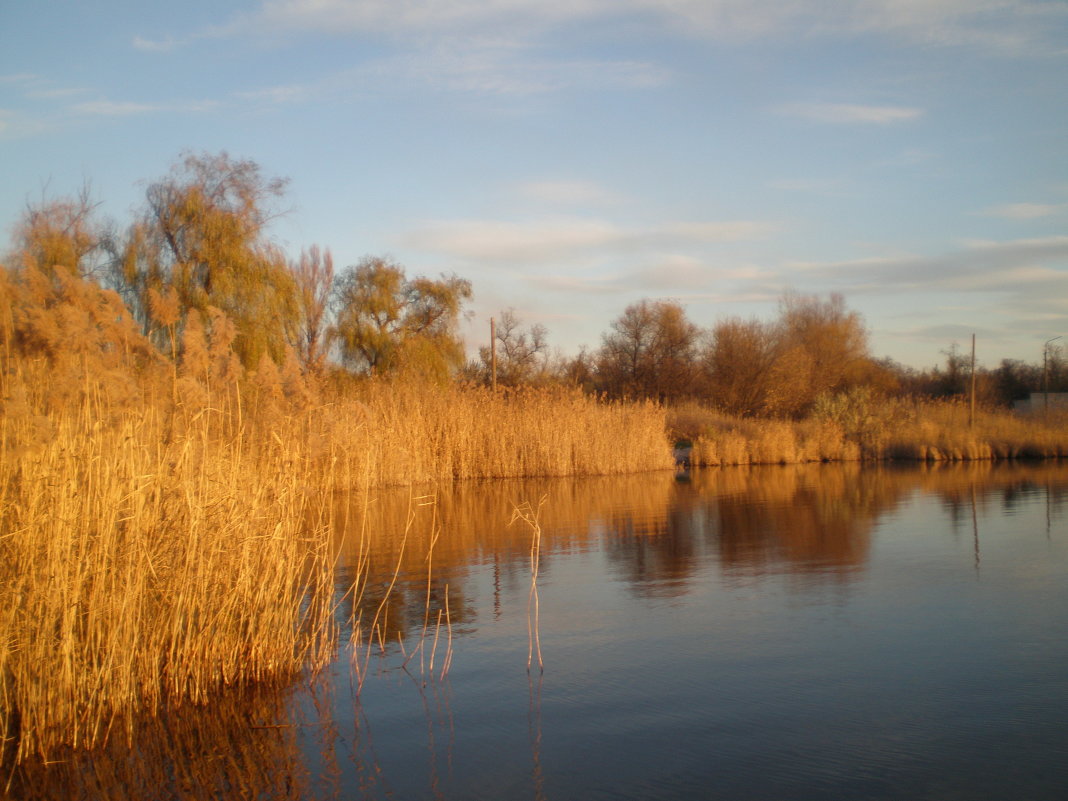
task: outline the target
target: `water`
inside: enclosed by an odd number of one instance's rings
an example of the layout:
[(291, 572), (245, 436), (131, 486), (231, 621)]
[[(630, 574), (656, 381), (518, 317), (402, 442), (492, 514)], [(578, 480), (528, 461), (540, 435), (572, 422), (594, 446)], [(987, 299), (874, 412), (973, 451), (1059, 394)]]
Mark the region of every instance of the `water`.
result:
[[(422, 499), (403, 492), (377, 495), (366, 519), (353, 498), (340, 501), (337, 519), (365, 520), (342, 539), (341, 592), (365, 559), (371, 570), (361, 605), (344, 602), (337, 613), (344, 624), (361, 608), (364, 633), (378, 609), (384, 635), (371, 649), (344, 636), (337, 663), (314, 681), (224, 700), (211, 714), (185, 712), (159, 724), (160, 747), (142, 741), (138, 771), (109, 767), (110, 789), (65, 787), (70, 797), (509, 799), (1064, 799), (1068, 793), (1068, 469), (1061, 465), (983, 465), (918, 468), (831, 466), (718, 469), (693, 474), (467, 485)], [(533, 527), (510, 518), (524, 501), (539, 509), (536, 598), (531, 593)]]

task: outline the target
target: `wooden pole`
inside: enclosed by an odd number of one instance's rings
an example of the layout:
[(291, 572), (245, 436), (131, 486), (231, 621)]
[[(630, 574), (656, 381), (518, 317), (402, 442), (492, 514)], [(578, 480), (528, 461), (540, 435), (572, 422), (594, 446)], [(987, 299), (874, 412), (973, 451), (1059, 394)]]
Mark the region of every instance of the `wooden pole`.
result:
[(971, 379), (969, 427), (974, 428), (976, 389), (975, 354), (975, 335), (973, 332), (972, 337), (971, 360)]
[(490, 323), (491, 345), (491, 386), (494, 393), (497, 388), (497, 370), (496, 347), (495, 319), (491, 317)]

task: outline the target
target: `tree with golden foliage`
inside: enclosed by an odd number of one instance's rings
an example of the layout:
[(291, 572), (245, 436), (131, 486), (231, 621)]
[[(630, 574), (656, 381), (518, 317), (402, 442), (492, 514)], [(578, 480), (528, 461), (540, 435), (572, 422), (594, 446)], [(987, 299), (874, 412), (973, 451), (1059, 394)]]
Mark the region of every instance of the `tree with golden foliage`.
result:
[(598, 358), (598, 378), (603, 389), (613, 395), (665, 400), (681, 398), (692, 394), (694, 387), (696, 349), (701, 330), (688, 320), (682, 306), (675, 302), (643, 300), (629, 306), (611, 325), (612, 330), (604, 335)]
[(859, 313), (847, 309), (842, 295), (833, 292), (827, 299), (788, 292), (781, 299), (779, 325), (784, 355), (792, 354), (791, 371), (805, 380), (799, 383), (804, 390), (797, 398), (796, 411), (806, 410), (820, 395), (842, 391), (863, 382), (871, 368), (867, 330)]
[(728, 414), (746, 416), (767, 413), (769, 383), (778, 354), (778, 344), (773, 325), (755, 319), (745, 320), (730, 318), (718, 322), (713, 328), (700, 356), (700, 365), (706, 381), (709, 397), (717, 408)]
[(117, 271), (128, 299), (148, 328), (149, 290), (160, 292), (171, 286), (177, 293), (183, 316), (192, 309), (206, 315), (210, 307), (221, 310), (236, 326), (234, 349), (245, 366), (255, 366), (265, 351), (280, 364), (284, 357), (287, 325), (291, 330), (297, 312), (295, 283), (282, 252), (268, 241), (265, 230), (274, 215), (273, 204), (282, 196), (286, 183), (281, 179), (267, 179), (252, 160), (233, 160), (224, 152), (217, 155), (187, 153), (165, 177), (147, 186), (145, 209), (140, 219), (131, 227)]
[(86, 183), (77, 195), (50, 200), (43, 197), (40, 202), (28, 204), (20, 221), (16, 224), (13, 235), (15, 250), (12, 260), (13, 265), (22, 268), (33, 268), (48, 275), (58, 269), (80, 277), (99, 277), (107, 256), (107, 246), (110, 240), (108, 228), (94, 216), (99, 204), (92, 200), (90, 186)]
[(710, 398), (720, 409), (730, 414), (781, 417), (796, 416), (809, 410), (819, 397), (834, 394), (872, 380), (880, 373), (868, 354), (867, 332), (858, 313), (847, 310), (842, 296), (835, 294), (824, 300), (818, 297), (787, 293), (781, 300), (779, 319), (770, 323), (729, 319), (715, 325), (701, 358)]
[(472, 297), (470, 282), (455, 276), (442, 276), (440, 280), (419, 277), (408, 279), (402, 266), (384, 257), (366, 257), (356, 265), (345, 270), (337, 281), (335, 293), (335, 321), (333, 332), (345, 362), (357, 370), (378, 374), (409, 370), (443, 380), (463, 365), (463, 345), (458, 332), (458, 324), (463, 311), (463, 304)]

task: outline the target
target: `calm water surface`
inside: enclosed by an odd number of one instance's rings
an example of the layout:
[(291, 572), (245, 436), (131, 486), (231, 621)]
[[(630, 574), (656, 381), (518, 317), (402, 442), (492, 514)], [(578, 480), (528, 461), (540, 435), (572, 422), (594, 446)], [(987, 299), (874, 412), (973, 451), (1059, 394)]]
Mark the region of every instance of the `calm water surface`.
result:
[[(918, 468), (827, 466), (718, 469), (693, 474), (468, 485), (419, 498), (408, 492), (378, 495), (365, 515), (358, 500), (339, 501), (338, 520), (351, 519), (340, 547), (339, 594), (367, 570), (360, 603), (346, 597), (338, 611), (343, 633), (338, 662), (312, 683), (229, 699), (208, 718), (188, 712), (161, 724), (160, 744), (145, 738), (140, 762), (162, 766), (145, 779), (111, 766), (85, 797), (135, 797), (485, 799), (1065, 799), (1068, 792), (1068, 467), (985, 464)], [(539, 509), (536, 596), (532, 597), (532, 525), (509, 519), (524, 501)], [(526, 665), (537, 634), (545, 671)], [(368, 647), (366, 634), (377, 614), (381, 635)]]

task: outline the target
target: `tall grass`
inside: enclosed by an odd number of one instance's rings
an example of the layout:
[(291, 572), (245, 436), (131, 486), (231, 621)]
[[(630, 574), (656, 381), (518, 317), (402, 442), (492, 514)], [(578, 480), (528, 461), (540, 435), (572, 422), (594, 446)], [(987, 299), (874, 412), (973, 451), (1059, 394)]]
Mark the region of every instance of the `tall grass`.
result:
[(311, 462), (302, 457), (298, 437), (288, 442), (211, 437), (212, 413), (204, 409), (187, 417), (182, 411), (169, 419), (150, 407), (110, 416), (90, 402), (82, 408), (42, 416), (2, 417), (0, 560), (0, 721), (7, 736), (17, 739), (17, 759), (34, 752), (46, 758), (58, 744), (90, 748), (106, 740), (118, 723), (130, 739), (137, 714), (155, 714), (165, 705), (207, 702), (220, 687), (289, 677), (328, 658), (333, 641), (331, 557), (326, 529), (328, 505), (305, 491)]
[(730, 417), (695, 405), (673, 410), (668, 423), (675, 436), (688, 439), (693, 445), (690, 462), (699, 466), (759, 464), (787, 464), (820, 461), (890, 460), (945, 461), (1021, 458), (1054, 458), (1068, 455), (1068, 416), (1063, 412), (1024, 417), (1005, 410), (979, 408), (973, 418), (967, 405), (957, 401), (921, 401), (877, 397), (863, 388), (843, 395), (821, 399), (810, 418), (798, 421)]
[[(384, 486), (507, 476), (617, 473), (671, 467), (663, 410), (651, 405), (605, 403), (574, 393), (526, 392), (507, 394), (409, 381), (372, 381), (336, 388), (310, 386), (295, 370), (265, 364), (256, 373), (240, 376), (226, 340), (207, 337), (178, 370), (150, 358), (135, 370), (128, 362), (102, 369), (91, 351), (33, 359), (4, 348), (0, 389), (0, 730), (16, 762), (34, 754), (46, 760), (61, 747), (93, 748), (117, 736), (133, 740), (138, 719), (181, 704), (208, 704), (222, 687), (281, 681), (326, 664), (336, 649), (332, 493), (341, 489), (366, 493)], [(216, 321), (212, 333), (226, 333), (225, 321)]]

